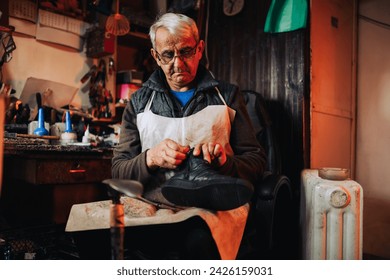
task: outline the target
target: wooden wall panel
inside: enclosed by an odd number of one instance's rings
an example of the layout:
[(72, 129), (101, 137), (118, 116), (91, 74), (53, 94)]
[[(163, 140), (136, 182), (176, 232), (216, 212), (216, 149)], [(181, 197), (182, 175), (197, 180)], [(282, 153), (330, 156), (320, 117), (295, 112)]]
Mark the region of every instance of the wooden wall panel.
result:
[(312, 17), (310, 31), (312, 60), (311, 65), (312, 70), (311, 85), (311, 110), (312, 114), (311, 125), (311, 155), (310, 164), (311, 168), (332, 167), (349, 168), (353, 179), (354, 174), (355, 140), (356, 100), (355, 70), (356, 66), (355, 40), (356, 24), (356, 0), (338, 1), (331, 1), (311, 0), (311, 11)]
[(244, 9), (238, 15), (230, 17), (224, 15), (222, 9), (222, 0), (207, 1), (209, 6), (209, 18), (208, 35), (206, 39), (208, 48), (209, 68), (218, 78), (239, 85), (241, 89), (254, 90), (263, 94), (268, 101), (274, 118), (274, 124), (277, 129), (278, 137), (281, 141), (281, 149), (283, 160), (283, 170), (293, 181), (297, 185), (299, 184), (300, 172), (304, 167), (305, 163), (304, 146), (304, 116), (305, 100), (308, 90), (307, 49), (308, 41), (306, 29), (278, 34), (269, 34), (263, 32), (264, 25), (270, 1), (245, 1)]

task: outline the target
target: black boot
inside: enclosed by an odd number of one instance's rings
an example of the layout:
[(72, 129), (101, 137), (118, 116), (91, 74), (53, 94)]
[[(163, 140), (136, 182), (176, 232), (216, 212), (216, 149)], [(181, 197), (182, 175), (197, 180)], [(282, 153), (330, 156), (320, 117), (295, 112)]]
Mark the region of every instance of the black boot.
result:
[(180, 206), (197, 207), (214, 210), (229, 210), (241, 206), (250, 201), (253, 193), (253, 185), (248, 181), (238, 178), (222, 175), (212, 168), (210, 164), (201, 157), (195, 157), (192, 150), (188, 153), (188, 157), (181, 165), (182, 170), (166, 181), (161, 190), (164, 197), (170, 202)]

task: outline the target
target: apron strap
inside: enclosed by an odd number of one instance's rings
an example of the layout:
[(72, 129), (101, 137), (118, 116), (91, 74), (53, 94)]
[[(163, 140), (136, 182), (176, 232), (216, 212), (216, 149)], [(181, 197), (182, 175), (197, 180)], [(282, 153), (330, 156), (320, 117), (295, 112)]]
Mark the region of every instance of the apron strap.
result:
[(154, 90), (151, 97), (149, 99), (145, 107), (144, 112), (150, 111), (151, 105), (153, 101), (155, 94), (155, 90)]
[(227, 105), (225, 101), (218, 88), (219, 87), (215, 87), (216, 90), (220, 98), (224, 104), (226, 107)]

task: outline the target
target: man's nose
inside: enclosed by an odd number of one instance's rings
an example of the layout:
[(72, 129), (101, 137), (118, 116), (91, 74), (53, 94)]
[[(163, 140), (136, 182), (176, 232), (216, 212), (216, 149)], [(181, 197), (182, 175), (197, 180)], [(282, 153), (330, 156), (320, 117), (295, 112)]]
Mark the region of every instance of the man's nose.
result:
[(175, 65), (184, 63), (184, 61), (183, 57), (179, 55), (175, 55), (173, 58), (173, 62)]

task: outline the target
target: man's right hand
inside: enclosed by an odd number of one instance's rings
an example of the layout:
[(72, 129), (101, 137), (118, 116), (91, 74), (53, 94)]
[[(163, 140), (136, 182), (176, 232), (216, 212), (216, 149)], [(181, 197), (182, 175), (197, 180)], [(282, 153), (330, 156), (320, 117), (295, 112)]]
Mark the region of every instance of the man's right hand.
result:
[(146, 160), (147, 166), (151, 169), (156, 169), (160, 167), (170, 169), (174, 169), (178, 166), (184, 161), (187, 156), (187, 152), (190, 150), (190, 146), (183, 146), (174, 141), (170, 139), (165, 139), (154, 147), (147, 150), (146, 155)]

